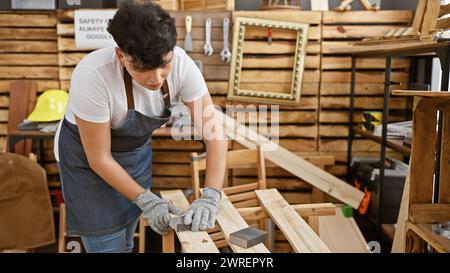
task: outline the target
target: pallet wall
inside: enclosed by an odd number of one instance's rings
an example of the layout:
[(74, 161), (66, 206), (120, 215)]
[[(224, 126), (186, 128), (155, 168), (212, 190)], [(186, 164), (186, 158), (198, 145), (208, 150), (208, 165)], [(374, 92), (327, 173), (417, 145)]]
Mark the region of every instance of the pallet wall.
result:
[(56, 17), (54, 12), (12, 12), (0, 11), (0, 151), (6, 148), (6, 142), (7, 126), (9, 111), (9, 90), (11, 81), (25, 79), (37, 82), (38, 93), (48, 89), (55, 89), (59, 88), (58, 75), (57, 47), (56, 24)]
[[(326, 169), (335, 175), (345, 177), (346, 173), (346, 160), (349, 114), (351, 70), (351, 59), (349, 54), (343, 50), (336, 53), (336, 49), (345, 48), (349, 43), (369, 37), (381, 36), (384, 32), (410, 24), (413, 16), (412, 11), (349, 11), (345, 12), (325, 11), (323, 15), (322, 36), (323, 40), (322, 45), (319, 127), (319, 152), (336, 156), (337, 165)], [(382, 111), (383, 106), (385, 58), (358, 58), (356, 65), (357, 71), (356, 76), (355, 109), (354, 122), (362, 122), (362, 111)], [(391, 80), (400, 84), (392, 87), (396, 89), (405, 89), (409, 80), (409, 69), (410, 63), (409, 59), (393, 58)], [(370, 140), (358, 138), (353, 141), (353, 149), (355, 155), (368, 156), (375, 156), (379, 155), (380, 145)], [(390, 107), (391, 111), (389, 121), (402, 120), (402, 112), (406, 107), (406, 98), (391, 97)], [(397, 154), (389, 152), (390, 156), (398, 157)]]

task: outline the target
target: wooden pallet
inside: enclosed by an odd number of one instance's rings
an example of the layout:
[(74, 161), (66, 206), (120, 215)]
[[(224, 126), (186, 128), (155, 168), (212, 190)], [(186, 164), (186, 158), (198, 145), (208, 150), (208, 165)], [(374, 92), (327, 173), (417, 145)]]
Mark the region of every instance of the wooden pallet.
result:
[[(336, 165), (327, 169), (334, 174), (344, 177), (346, 173), (346, 158), (350, 101), (351, 57), (347, 55), (347, 47), (354, 42), (381, 36), (386, 32), (395, 31), (402, 27), (408, 26), (413, 18), (411, 11), (386, 11), (382, 10), (377, 12), (363, 11), (355, 11), (339, 12), (333, 11), (323, 12), (321, 76), (319, 120), (318, 124), (319, 130), (319, 137), (318, 148), (319, 152), (328, 153), (336, 156)], [(354, 122), (362, 123), (362, 112), (367, 111), (381, 111), (383, 107), (384, 81), (385, 60), (377, 58), (358, 58), (356, 64), (357, 71), (356, 75), (355, 98), (354, 104), (355, 108)], [(392, 81), (402, 83), (402, 85), (394, 85), (394, 89), (406, 89), (409, 78), (410, 59), (394, 58), (392, 63), (393, 71), (391, 75)], [(353, 149), (356, 154), (363, 154), (367, 156), (376, 156), (379, 152), (381, 146), (369, 140), (355, 139)], [(390, 112), (389, 121), (399, 121), (404, 119), (402, 112), (407, 106), (405, 98), (392, 97), (390, 103)], [(389, 155), (398, 159), (398, 155), (388, 151)]]
[(205, 11), (222, 10), (226, 10), (230, 11), (234, 10), (235, 4), (233, 0), (180, 0), (180, 8), (181, 10), (190, 11)]
[(9, 95), (10, 85), (12, 81), (24, 79), (36, 82), (38, 94), (47, 89), (59, 89), (57, 60), (56, 33), (56, 18), (53, 12), (0, 11), (0, 16), (0, 151), (6, 148), (7, 123), (9, 114)]
[[(301, 214), (312, 216), (324, 215), (319, 209), (314, 213), (315, 205), (304, 206), (295, 208), (287, 203), (276, 189), (269, 189), (267, 190), (256, 190), (255, 193), (263, 207), (258, 207), (242, 209), (236, 209), (231, 203), (226, 194), (222, 192), (222, 197), (220, 204), (219, 213), (217, 217), (217, 223), (227, 243), (235, 253), (269, 253), (268, 248), (262, 243), (249, 248), (243, 248), (229, 243), (229, 235), (233, 232), (240, 230), (249, 226), (246, 221), (253, 221), (257, 219), (271, 218), (280, 229), (282, 233), (288, 240), (296, 252), (307, 253), (326, 253), (331, 251), (329, 249), (310, 226), (302, 219)], [(211, 236), (205, 231), (195, 232), (187, 231), (175, 232), (181, 244), (182, 252), (189, 253), (218, 253), (219, 251)], [(172, 191), (162, 191), (161, 196), (181, 209), (188, 209), (189, 203), (180, 189)], [(174, 252), (174, 231), (170, 231), (167, 235), (163, 237), (163, 252)]]

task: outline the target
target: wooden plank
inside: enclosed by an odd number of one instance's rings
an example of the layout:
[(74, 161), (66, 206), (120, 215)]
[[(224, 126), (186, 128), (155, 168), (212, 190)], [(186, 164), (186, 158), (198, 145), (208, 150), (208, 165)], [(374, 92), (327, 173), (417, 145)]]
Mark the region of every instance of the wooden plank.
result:
[(55, 29), (51, 28), (0, 28), (0, 36), (2, 40), (56, 40), (57, 38)]
[(263, 19), (284, 21), (301, 23), (316, 24), (320, 24), (322, 19), (322, 15), (320, 11), (280, 11), (273, 12), (275, 11), (237, 11), (233, 12), (233, 18), (238, 17), (236, 16), (242, 17), (246, 17)]
[(349, 132), (348, 126), (342, 125), (320, 125), (319, 130), (319, 136), (324, 137), (347, 137), (348, 135), (348, 130)]
[[(357, 109), (374, 110), (378, 110), (383, 109), (383, 97), (355, 97), (354, 103), (354, 107)], [(320, 104), (323, 109), (348, 109), (350, 106), (350, 101), (349, 97), (343, 97), (337, 96), (329, 97), (323, 96), (320, 100)], [(391, 110), (396, 109), (406, 109), (406, 100), (403, 98), (391, 98), (389, 104)]]
[(57, 43), (54, 41), (28, 41), (24, 43), (23, 41), (2, 41), (0, 44), (0, 53), (58, 53)]
[(21, 78), (34, 79), (58, 79), (58, 67), (43, 67), (45, 66), (38, 67), (34, 67), (28, 66), (30, 67), (20, 66), (0, 66), (0, 78), (8, 78), (17, 79)]
[(441, 29), (446, 30), (450, 28), (450, 17), (446, 17), (448, 18), (439, 19), (437, 22), (436, 29)]
[[(219, 211), (216, 219), (222, 230), (225, 239), (229, 242), (229, 235), (234, 232), (248, 227), (249, 226), (242, 217), (230, 201), (227, 196), (223, 191), (222, 193), (222, 198), (220, 202)], [(229, 244), (232, 249), (235, 253), (267, 253), (270, 251), (265, 247), (262, 243), (246, 249), (233, 244)]]
[(381, 37), (387, 31), (391, 30), (398, 29), (398, 26), (394, 25), (372, 25), (368, 26), (362, 25), (323, 25), (322, 31), (323, 39), (359, 39), (371, 37)]
[[(346, 69), (351, 69), (351, 57), (343, 57), (327, 56), (322, 57), (322, 70)], [(386, 65), (386, 60), (382, 58), (356, 58), (356, 69), (384, 69)], [(410, 59), (392, 59), (392, 69), (408, 69), (410, 65)]]
[(17, 65), (36, 66), (41, 65), (43, 66), (58, 65), (58, 54), (0, 54), (0, 65)]
[(283, 233), (291, 244), (296, 252), (303, 253), (329, 253), (330, 251), (326, 245), (321, 240), (315, 232), (311, 228), (296, 212), (281, 195), (276, 189), (271, 189), (267, 190), (255, 190), (256, 194), (261, 203), (273, 220)]
[(450, 13), (450, 4), (445, 4), (447, 5), (441, 5), (439, 15), (439, 17), (442, 17)]
[[(412, 231), (416, 234), (423, 240), (439, 253), (450, 253), (450, 239), (440, 235), (436, 234), (433, 229), (431, 224), (415, 224), (407, 221), (407, 227), (408, 231)], [(425, 248), (422, 250), (417, 251), (422, 252), (426, 251)]]
[(420, 31), (421, 29), (422, 24), (426, 7), (427, 5), (428, 0), (418, 0), (418, 1), (414, 17), (412, 25), (412, 28), (417, 31)]
[[(266, 82), (275, 83), (284, 83), (292, 81), (292, 71), (267, 70), (242, 70), (241, 73), (241, 82), (246, 83), (262, 83)], [(320, 70), (309, 71), (311, 70), (305, 70), (303, 76), (304, 82), (315, 83), (319, 82), (320, 74)]]
[[(241, 82), (240, 85), (241, 88), (247, 90), (254, 90), (270, 92), (281, 93), (289, 93), (292, 88), (292, 84), (285, 82), (263, 82), (265, 83), (257, 82)], [(301, 94), (304, 95), (318, 95), (319, 91), (319, 81), (313, 82), (307, 82), (306, 80), (302, 83), (302, 87)], [(227, 94), (228, 90), (228, 83), (223, 83), (226, 85), (224, 94)], [(209, 87), (209, 80), (207, 84)]]
[(0, 13), (0, 26), (3, 27), (55, 27), (57, 22), (55, 15), (52, 11), (47, 13), (37, 14), (25, 14), (27, 13), (22, 14), (16, 13)]
[[(338, 72), (325, 71), (321, 73), (321, 83), (350, 83), (351, 79), (351, 72), (342, 72), (340, 71)], [(356, 83), (384, 83), (384, 72), (356, 72)], [(391, 72), (391, 80), (397, 82), (406, 83), (409, 79), (409, 72)]]
[(320, 237), (333, 253), (369, 253), (370, 250), (360, 230), (353, 217), (344, 217), (341, 205), (336, 205), (336, 212), (335, 216), (323, 216), (319, 217), (319, 223)]
[[(243, 50), (244, 54), (269, 54), (273, 55), (288, 54), (295, 54), (296, 45), (295, 41), (275, 41), (270, 44), (267, 43), (267, 41), (258, 41), (246, 40), (243, 44)], [(306, 54), (316, 54), (320, 53), (320, 44), (317, 42), (312, 42), (307, 44), (306, 49)], [(214, 40), (211, 45), (215, 48), (220, 48), (219, 45), (214, 46)], [(194, 52), (196, 47), (195, 45), (195, 41), (193, 41), (194, 47)]]
[[(347, 140), (337, 139), (339, 140), (330, 139), (332, 140), (325, 139), (321, 139), (319, 143), (319, 151), (324, 152), (332, 152), (336, 151), (339, 152), (343, 152), (347, 151), (348, 144)], [(374, 152), (379, 151), (380, 147), (379, 145), (371, 140), (359, 139), (355, 139), (352, 146), (353, 151), (364, 152)]]
[(359, 23), (357, 24), (366, 23), (394, 23), (405, 24), (409, 25), (413, 19), (413, 15), (412, 11), (408, 10), (382, 10), (377, 12), (369, 11), (348, 11), (344, 12), (334, 11), (324, 11), (322, 20), (324, 24), (349, 23)]
[(420, 32), (426, 34), (430, 31), (436, 29), (437, 21), (439, 15), (440, 7), (440, 0), (429, 0), (426, 7), (422, 23), (420, 30)]
[[(50, 89), (58, 89), (59, 87), (59, 81), (53, 80), (30, 80), (37, 84), (37, 92), (42, 91)], [(10, 83), (14, 80), (1, 80), (0, 78), (0, 93), (4, 93), (10, 90)]]
[[(393, 242), (392, 244), (391, 253), (405, 253), (406, 241), (405, 242), (406, 235), (406, 221), (408, 220), (409, 206), (410, 182), (410, 171), (409, 171), (405, 180), (399, 212), (396, 224), (396, 228)], [(409, 165), (412, 164), (410, 160)]]
[[(349, 112), (346, 110), (338, 111), (334, 110), (322, 110), (321, 109), (319, 122), (322, 123), (344, 123), (349, 122)], [(356, 112), (354, 115), (354, 122), (358, 123), (362, 122), (362, 112)], [(404, 117), (399, 117), (391, 115), (389, 117), (389, 122), (400, 121), (404, 121)]]
[(420, 224), (431, 223), (437, 223), (450, 221), (450, 204), (410, 204), (409, 219), (416, 223)]
[[(345, 182), (333, 176), (280, 146), (275, 144), (265, 137), (258, 135), (255, 131), (236, 122), (231, 118), (216, 110), (216, 114), (223, 123), (226, 128), (227, 136), (250, 149), (255, 149), (257, 144), (264, 148), (264, 157), (271, 161), (305, 181), (325, 192), (355, 208), (358, 208), (364, 194)], [(247, 137), (244, 132), (249, 132)]]
[[(176, 232), (182, 248), (184, 253), (219, 253), (219, 251), (211, 239), (206, 231), (190, 232), (192, 231), (185, 231), (181, 232)], [(163, 198), (171, 202), (175, 206), (180, 209), (185, 211), (190, 207), (189, 203), (183, 194), (181, 190), (177, 190), (173, 191), (161, 191), (160, 193)]]
[(441, 203), (450, 204), (450, 110), (443, 110), (443, 123), (441, 137), (441, 151), (440, 170), (439, 189), (439, 202)]
[(425, 104), (422, 108), (421, 103), (423, 99), (419, 101), (414, 111), (413, 122), (413, 140), (410, 167), (410, 204), (421, 203), (432, 203), (433, 187), (433, 180), (435, 161), (436, 135), (436, 117), (436, 110), (427, 108)]
[[(242, 68), (283, 68), (292, 69), (294, 62), (294, 56), (268, 56), (264, 57), (258, 56), (248, 57), (244, 56), (242, 63)], [(307, 55), (305, 59), (305, 68), (318, 69), (320, 66), (320, 55)]]
[[(252, 27), (246, 26), (245, 33), (245, 40), (260, 39), (267, 40), (267, 29), (259, 27)], [(297, 32), (292, 30), (272, 29), (272, 38), (279, 40), (297, 40)], [(321, 40), (321, 32), (320, 27), (314, 26), (308, 28), (308, 40)]]
[[(17, 126), (30, 114), (35, 104), (36, 100), (36, 92), (37, 87), (36, 83), (28, 81), (15, 81), (11, 83), (9, 112), (8, 129), (8, 133), (17, 130)], [(31, 153), (32, 149), (32, 144), (31, 140), (25, 140), (27, 141), (22, 141), (16, 144), (15, 149), (15, 153), (27, 156)]]
[[(331, 203), (319, 203), (315, 204), (307, 204), (291, 205), (292, 208), (303, 218), (314, 216), (331, 216), (336, 214), (336, 207)], [(247, 221), (251, 221), (269, 218), (271, 216), (267, 212), (263, 207), (251, 207), (247, 208), (241, 208), (237, 209), (241, 216)]]
[[(350, 87), (351, 89), (350, 83), (322, 83), (320, 89), (320, 94), (324, 96), (329, 95), (350, 95)], [(384, 95), (384, 85), (375, 83), (357, 83), (355, 86), (355, 95)], [(405, 83), (404, 85), (395, 85), (391, 88), (400, 89), (405, 89), (408, 87)]]

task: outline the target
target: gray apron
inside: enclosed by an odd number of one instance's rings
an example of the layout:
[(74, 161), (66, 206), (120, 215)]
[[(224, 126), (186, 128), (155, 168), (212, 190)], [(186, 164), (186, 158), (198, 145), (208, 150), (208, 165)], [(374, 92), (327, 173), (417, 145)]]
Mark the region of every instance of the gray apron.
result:
[[(84, 151), (77, 126), (63, 119), (59, 139), (59, 164), (63, 193), (67, 214), (67, 227), (66, 234), (71, 235), (102, 235), (116, 232), (126, 227), (140, 216), (141, 210), (127, 198), (113, 188), (91, 169)], [(127, 99), (128, 110), (126, 120), (121, 128), (111, 129), (111, 151), (114, 158), (127, 172), (131, 177), (145, 189), (150, 188), (152, 179), (152, 159), (151, 138), (152, 132), (167, 122), (171, 115), (170, 108), (170, 96), (166, 80), (162, 88), (165, 105), (164, 112), (161, 117), (147, 116), (135, 110), (131, 77), (124, 67), (124, 82)]]

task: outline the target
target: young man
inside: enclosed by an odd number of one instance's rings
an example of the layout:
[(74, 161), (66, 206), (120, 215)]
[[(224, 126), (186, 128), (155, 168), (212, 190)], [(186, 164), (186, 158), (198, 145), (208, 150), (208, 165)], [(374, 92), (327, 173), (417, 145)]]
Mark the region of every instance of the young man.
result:
[[(184, 50), (176, 46), (177, 34), (173, 18), (156, 4), (137, 5), (125, 4), (118, 9), (108, 28), (118, 46), (105, 48), (92, 52), (80, 61), (72, 75), (68, 106), (55, 138), (55, 153), (60, 171), (67, 212), (67, 233), (80, 235), (87, 252), (130, 252), (133, 247), (133, 236), (141, 212), (153, 230), (161, 235), (167, 232), (170, 217), (169, 213), (180, 214), (180, 210), (150, 191), (152, 163), (151, 136), (152, 132), (167, 122), (170, 116), (170, 104), (180, 95), (190, 110), (194, 125), (199, 124), (199, 131), (203, 133), (203, 124), (214, 122), (212, 138), (205, 139), (207, 154), (207, 167), (205, 189), (201, 197), (192, 203), (189, 209), (184, 215), (184, 224), (191, 224), (194, 231), (213, 227), (218, 210), (225, 167), (227, 145), (221, 124), (215, 123), (215, 116), (198, 114), (204, 109), (212, 106), (212, 101), (201, 73)], [(194, 106), (202, 108), (194, 110)]]

